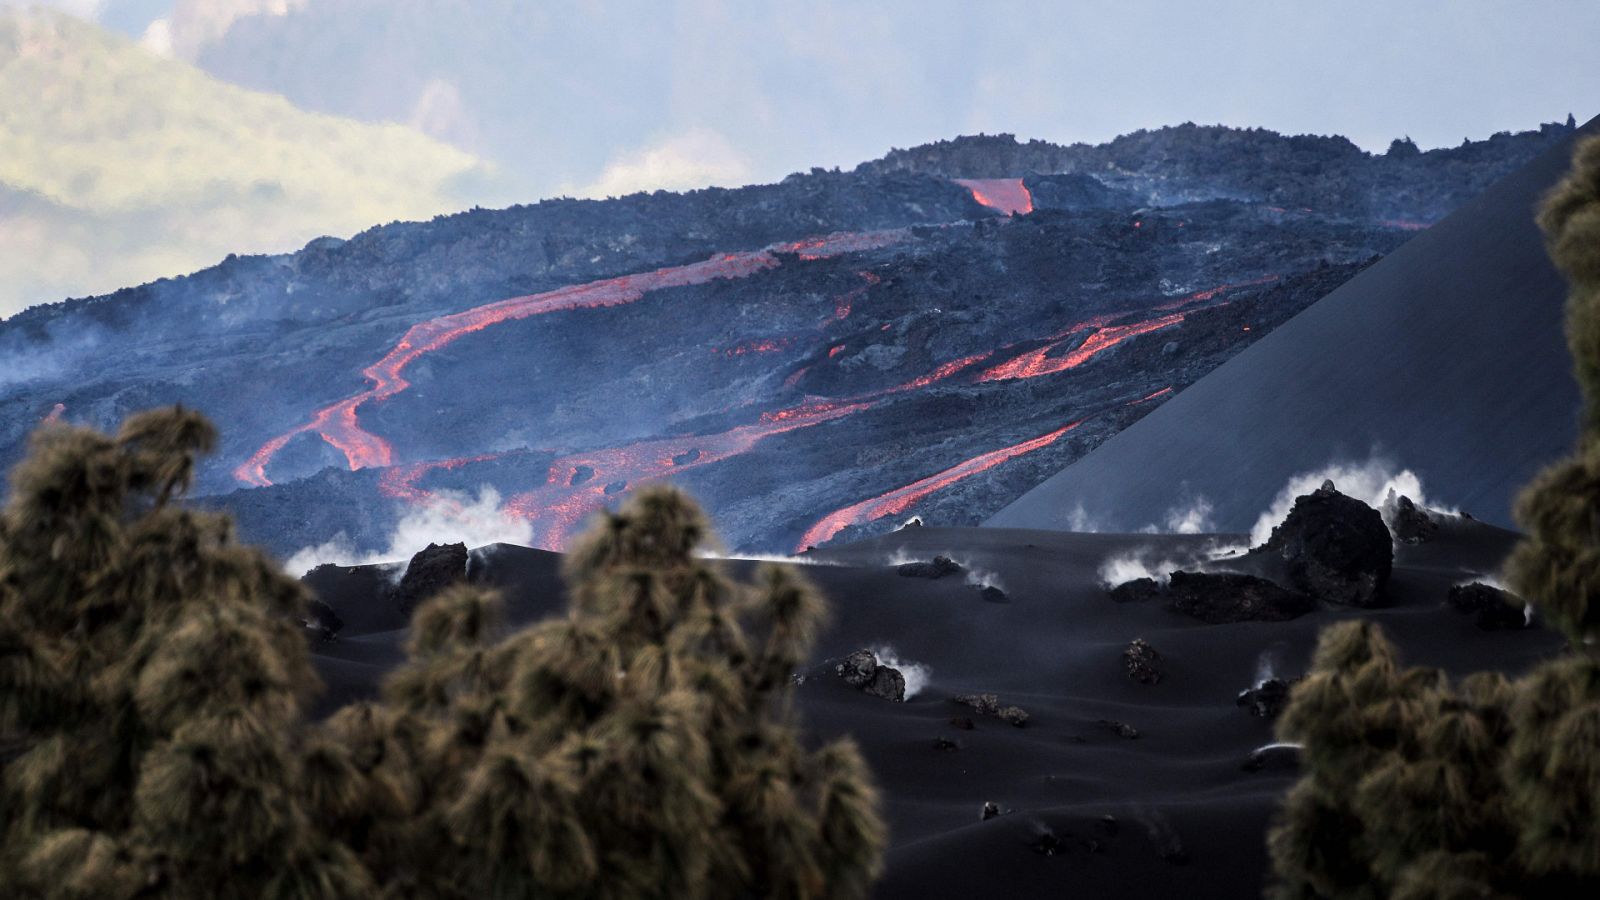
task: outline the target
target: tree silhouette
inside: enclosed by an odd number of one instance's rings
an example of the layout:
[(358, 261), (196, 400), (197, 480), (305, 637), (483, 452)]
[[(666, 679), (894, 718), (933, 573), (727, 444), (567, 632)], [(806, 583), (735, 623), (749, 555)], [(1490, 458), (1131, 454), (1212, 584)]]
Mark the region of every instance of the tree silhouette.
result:
[(1567, 327), (1577, 375), (1587, 401), (1587, 422), (1576, 454), (1538, 477), (1519, 500), (1518, 518), (1528, 532), (1506, 564), (1511, 585), (1570, 639), (1569, 651), (1512, 683), (1496, 673), (1477, 673), (1452, 686), (1437, 669), (1399, 669), (1393, 649), (1373, 624), (1349, 621), (1324, 630), (1310, 675), (1295, 688), (1278, 728), (1282, 739), (1302, 743), (1306, 774), (1291, 791), (1268, 839), (1276, 879), (1268, 893), (1281, 898), (1427, 898), (1594, 896), (1600, 887), (1600, 599), (1600, 464), (1600, 138), (1580, 145), (1572, 173), (1551, 193), (1540, 217), (1552, 257), (1571, 280)]

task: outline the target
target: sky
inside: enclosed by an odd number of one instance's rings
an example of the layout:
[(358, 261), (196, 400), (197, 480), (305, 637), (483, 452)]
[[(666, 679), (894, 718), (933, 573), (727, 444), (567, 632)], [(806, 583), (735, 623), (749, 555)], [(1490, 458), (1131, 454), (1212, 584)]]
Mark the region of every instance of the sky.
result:
[[(137, 41), (141, 47), (235, 85), (284, 96), (301, 109), (362, 121), (397, 123), (472, 155), (498, 172), (485, 197), (608, 196), (636, 190), (766, 182), (815, 166), (851, 166), (888, 150), (967, 133), (1011, 132), (1022, 138), (1099, 142), (1132, 130), (1186, 122), (1264, 127), (1287, 133), (1341, 134), (1376, 153), (1403, 135), (1428, 148), (1600, 112), (1600, 67), (1591, 63), (1600, 39), (1600, 14), (1593, 0), (1441, 0), (1305, 2), (1274, 0), (1061, 2), (1057, 3), (821, 0), (783, 4), (744, 0), (56, 0), (49, 4)], [(0, 0), (0, 7), (34, 5), (26, 0)]]

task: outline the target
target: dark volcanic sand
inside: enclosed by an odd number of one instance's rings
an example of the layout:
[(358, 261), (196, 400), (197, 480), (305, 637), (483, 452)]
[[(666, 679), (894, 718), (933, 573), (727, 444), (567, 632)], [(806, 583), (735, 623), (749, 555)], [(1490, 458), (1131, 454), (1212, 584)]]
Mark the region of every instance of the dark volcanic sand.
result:
[[(1257, 897), (1267, 866), (1263, 836), (1278, 798), (1296, 776), (1292, 770), (1243, 771), (1250, 751), (1272, 741), (1271, 725), (1235, 704), (1237, 692), (1254, 685), (1263, 655), (1276, 659), (1274, 675), (1301, 675), (1320, 627), (1354, 612), (1326, 609), (1289, 622), (1206, 625), (1166, 610), (1157, 602), (1114, 603), (1099, 584), (1098, 570), (1109, 557), (1143, 549), (1178, 562), (1228, 537), (1076, 534), (1023, 530), (910, 528), (881, 538), (816, 552), (804, 572), (829, 598), (833, 620), (818, 642), (816, 664), (798, 690), (803, 717), (818, 737), (850, 733), (861, 743), (882, 788), (893, 841), (878, 896)], [(1400, 645), (1406, 663), (1442, 666), (1456, 676), (1487, 667), (1519, 673), (1561, 645), (1549, 630), (1487, 632), (1444, 604), (1450, 585), (1495, 568), (1516, 536), (1480, 523), (1453, 522), (1430, 544), (1398, 547), (1389, 608), (1366, 611)], [(373, 692), (382, 673), (399, 659), (404, 622), (373, 599), (378, 579), (370, 571), (324, 569), (312, 586), (350, 624), (338, 642), (316, 648), (318, 666), (329, 686), (323, 710)], [(562, 608), (557, 554), (498, 544), (473, 563), (483, 580), (504, 586), (510, 618), (518, 625)], [(823, 660), (882, 644), (932, 670), (928, 686), (902, 705), (848, 688)], [(930, 559), (938, 553), (997, 578), (1010, 602), (986, 602), (960, 574), (935, 580), (900, 576), (889, 560)], [(1135, 637), (1146, 638), (1162, 656), (1163, 681), (1143, 686), (1125, 675), (1121, 651)], [(954, 703), (954, 695), (988, 691), (1032, 714), (1022, 729)], [(1131, 724), (1141, 736), (1125, 739), (1100, 720)], [(1002, 816), (980, 822), (985, 800), (999, 804)], [(973, 730), (952, 727), (952, 717), (969, 717)], [(938, 737), (956, 742), (957, 749), (935, 747)], [(736, 574), (756, 564), (732, 562)]]

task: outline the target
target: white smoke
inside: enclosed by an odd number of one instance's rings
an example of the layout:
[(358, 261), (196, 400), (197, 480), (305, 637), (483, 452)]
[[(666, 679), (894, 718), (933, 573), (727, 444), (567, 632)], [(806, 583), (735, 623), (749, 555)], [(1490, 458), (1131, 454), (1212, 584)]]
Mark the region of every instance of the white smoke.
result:
[(894, 648), (888, 645), (872, 646), (871, 651), (876, 657), (879, 664), (898, 669), (905, 681), (904, 699), (908, 701), (925, 688), (931, 680), (931, 668), (924, 664), (900, 658)]
[(1067, 519), (1067, 530), (1076, 533), (1097, 533), (1099, 529), (1089, 516), (1081, 501), (1069, 512)]
[(998, 574), (993, 572), (973, 567), (967, 567), (967, 573), (965, 579), (966, 584), (980, 589), (990, 587), (1005, 591), (1004, 586)]
[(837, 561), (805, 556), (774, 554), (748, 553), (720, 554), (708, 551), (697, 551), (696, 555), (704, 559), (731, 561), (765, 562), (806, 566), (839, 566), (844, 565)]
[(382, 551), (361, 550), (342, 532), (323, 544), (303, 548), (291, 555), (284, 563), (285, 570), (297, 577), (319, 565), (331, 563), (344, 566), (367, 565), (385, 562), (403, 562), (430, 543), (464, 543), (471, 548), (493, 543), (530, 544), (533, 537), (532, 524), (502, 509), (500, 494), (493, 487), (483, 486), (475, 499), (468, 494), (449, 491), (438, 492), (424, 505), (412, 508), (403, 514)]
[(1260, 688), (1268, 681), (1275, 678), (1280, 667), (1278, 656), (1276, 650), (1268, 649), (1260, 654), (1257, 663), (1254, 684), (1254, 688)]
[(1101, 584), (1109, 588), (1142, 578), (1149, 578), (1161, 584), (1167, 583), (1171, 572), (1183, 569), (1187, 563), (1176, 559), (1157, 556), (1154, 548), (1141, 548), (1110, 557), (1099, 567), (1098, 574)]
[(1279, 493), (1267, 511), (1262, 513), (1251, 530), (1251, 546), (1260, 546), (1268, 540), (1272, 530), (1288, 516), (1297, 497), (1311, 493), (1327, 481), (1332, 481), (1339, 492), (1380, 509), (1390, 491), (1409, 497), (1419, 506), (1426, 506), (1420, 478), (1409, 469), (1398, 469), (1392, 461), (1375, 457), (1363, 463), (1333, 463), (1319, 470), (1293, 476)]
[(1168, 511), (1165, 520), (1167, 533), (1184, 534), (1200, 534), (1215, 531), (1212, 515), (1214, 507), (1208, 499), (1202, 496), (1197, 498), (1188, 506), (1177, 506)]

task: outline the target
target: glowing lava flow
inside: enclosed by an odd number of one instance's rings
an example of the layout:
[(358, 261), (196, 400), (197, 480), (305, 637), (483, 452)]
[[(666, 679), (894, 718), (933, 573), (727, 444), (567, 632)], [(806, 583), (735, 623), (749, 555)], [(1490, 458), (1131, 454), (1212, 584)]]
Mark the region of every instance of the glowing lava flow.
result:
[(907, 233), (903, 228), (876, 232), (844, 233), (774, 245), (761, 250), (719, 255), (700, 262), (560, 288), (552, 291), (513, 298), (438, 317), (413, 326), (382, 359), (362, 371), (372, 387), (315, 412), (310, 421), (268, 441), (233, 472), (239, 481), (260, 487), (272, 484), (265, 471), (272, 458), (295, 436), (311, 431), (342, 452), (352, 470), (393, 464), (393, 449), (386, 441), (360, 428), (356, 413), (363, 404), (388, 399), (410, 387), (402, 373), (413, 361), (464, 336), (496, 324), (559, 311), (601, 308), (636, 302), (649, 291), (704, 283), (716, 279), (739, 279), (781, 264), (777, 254), (794, 253), (805, 261), (885, 246), (905, 240)]
[(1099, 328), (1092, 333), (1076, 348), (1059, 358), (1048, 355), (1059, 346), (1060, 340), (1015, 358), (980, 374), (977, 379), (981, 382), (1038, 377), (1077, 367), (1100, 353), (1128, 339), (1181, 323), (1185, 318), (1184, 313), (1173, 313), (1150, 320), (1124, 325)]
[(847, 527), (902, 513), (913, 504), (948, 486), (1017, 457), (1049, 445), (1084, 422), (1079, 419), (1048, 433), (1010, 446), (987, 452), (942, 471), (881, 495), (844, 508), (825, 517), (806, 531), (796, 549), (802, 551), (809, 547), (821, 545)]
[(955, 183), (962, 185), (970, 191), (975, 201), (982, 205), (1006, 214), (1030, 214), (1034, 208), (1031, 194), (1024, 185), (1022, 178), (1003, 178), (1001, 179), (953, 179)]
[(42, 419), (42, 423), (53, 423), (60, 422), (65, 411), (65, 404), (57, 401), (53, 406), (49, 413)]
[[(843, 403), (811, 409), (791, 416), (735, 427), (721, 434), (654, 439), (623, 447), (588, 451), (561, 458), (550, 465), (545, 485), (510, 498), (506, 510), (535, 524), (535, 546), (556, 550), (564, 549), (567, 538), (586, 516), (604, 505), (606, 497), (623, 485), (627, 486), (713, 463), (748, 451), (764, 438), (846, 416), (869, 407), (867, 403)], [(580, 480), (582, 469), (590, 473)]]

